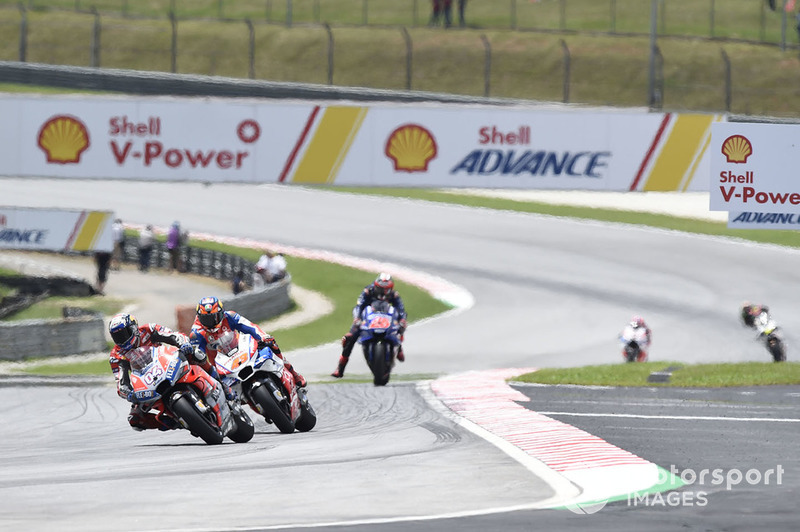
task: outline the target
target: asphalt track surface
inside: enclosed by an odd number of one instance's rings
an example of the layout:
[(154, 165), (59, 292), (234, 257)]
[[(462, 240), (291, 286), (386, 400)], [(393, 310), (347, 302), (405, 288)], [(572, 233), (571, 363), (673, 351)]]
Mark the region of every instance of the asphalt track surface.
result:
[[(424, 387), (396, 383), (384, 389), (342, 384), (312, 386), (309, 394), (321, 421), (311, 433), (282, 435), (259, 421), (252, 443), (206, 447), (182, 432), (135, 434), (125, 427), (126, 405), (106, 386), (38, 387), (3, 381), (0, 392), (4, 406), (1, 449), (7, 465), (0, 474), (0, 527), (11, 530), (252, 530), (296, 525), (359, 530), (712, 530), (797, 530), (800, 468), (792, 446), (800, 432), (797, 388), (709, 391), (701, 398), (678, 390), (521, 387), (533, 400), (525, 406), (576, 426), (670, 470), (782, 470), (781, 484), (734, 485), (729, 491), (709, 484), (706, 505), (631, 505), (624, 501), (611, 503), (593, 515), (576, 515), (569, 511), (524, 509), (552, 496), (552, 488), (488, 442), (461, 428), (424, 400)], [(167, 226), (176, 218), (188, 229), (376, 259), (431, 273), (464, 287), (476, 299), (472, 309), (409, 327), (406, 344), (408, 361), (396, 369), (400, 373), (450, 373), (491, 368), (599, 364), (620, 361), (615, 336), (632, 313), (644, 315), (655, 331), (651, 359), (690, 362), (768, 360), (766, 352), (737, 321), (736, 310), (743, 300), (767, 302), (785, 331), (791, 360), (796, 339), (790, 326), (800, 318), (792, 288), (800, 275), (800, 254), (792, 250), (641, 228), (277, 186), (104, 183), (20, 179), (3, 181), (3, 203), (16, 206), (111, 209), (127, 222)], [(333, 345), (292, 353), (292, 360), (306, 374), (325, 375), (337, 358), (337, 347)], [(702, 484), (679, 489), (697, 499)], [(364, 372), (363, 361), (353, 360), (351, 371)]]

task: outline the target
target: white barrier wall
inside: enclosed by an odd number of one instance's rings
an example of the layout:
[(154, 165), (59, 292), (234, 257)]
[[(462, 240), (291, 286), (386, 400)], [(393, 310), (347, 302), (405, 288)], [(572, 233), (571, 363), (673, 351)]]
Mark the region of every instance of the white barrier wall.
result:
[(4, 207), (0, 206), (0, 249), (46, 250), (53, 251), (111, 251), (113, 247), (111, 231), (112, 213), (104, 211), (91, 211), (25, 208)]
[(708, 190), (707, 149), (712, 122), (725, 119), (720, 115), (650, 113), (643, 111), (615, 111), (484, 106), (388, 104), (356, 105), (271, 102), (224, 99), (57, 96), (52, 97), (0, 96), (0, 155), (4, 159), (0, 175), (75, 178), (319, 184), (407, 187), (474, 187), (602, 190)]

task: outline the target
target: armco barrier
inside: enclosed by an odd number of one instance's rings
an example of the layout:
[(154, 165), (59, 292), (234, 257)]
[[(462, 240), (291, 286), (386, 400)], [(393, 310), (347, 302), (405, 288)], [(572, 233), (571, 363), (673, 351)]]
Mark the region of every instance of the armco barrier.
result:
[(8, 322), (0, 322), (0, 360), (21, 360), (26, 358), (70, 355), (84, 353), (106, 351), (105, 329), (102, 316), (63, 319), (31, 320)]

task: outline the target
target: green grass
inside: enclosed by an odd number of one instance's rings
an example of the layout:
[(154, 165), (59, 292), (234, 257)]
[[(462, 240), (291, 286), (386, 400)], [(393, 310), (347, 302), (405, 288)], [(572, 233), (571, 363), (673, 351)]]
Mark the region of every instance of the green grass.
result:
[[(493, 97), (548, 101), (564, 101), (565, 45), (568, 50), (570, 67), (567, 102), (632, 107), (648, 106), (649, 62), (649, 3), (644, 0), (617, 0), (617, 18), (611, 19), (610, 3), (599, 0), (567, 0), (563, 26), (558, 1), (517, 1), (518, 28), (536, 31), (510, 31), (509, 3), (468, 0), (469, 28), (447, 31), (426, 26), (430, 2), (420, 0), (417, 17), (413, 17), (412, 4), (369, 0), (367, 26), (353, 27), (363, 23), (363, 0), (294, 1), (294, 24), (284, 25), (286, 1), (272, 0), (267, 11), (263, 1), (222, 2), (224, 20), (218, 20), (220, 2), (175, 2), (179, 18), (174, 51), (170, 24), (166, 17), (170, 2), (126, 2), (130, 14), (161, 18), (147, 19), (122, 16), (122, 1), (90, 2), (34, 0), (28, 16), (27, 62), (91, 67), (94, 15), (86, 11), (94, 4), (100, 11), (99, 67), (171, 72), (174, 52), (176, 72), (248, 79), (251, 65), (249, 31), (243, 21), (246, 16), (253, 20), (253, 73), (254, 79), (328, 84), (328, 68), (332, 65), (332, 85), (439, 92), (476, 96), (488, 95)], [(717, 3), (712, 41), (710, 3), (693, 0), (669, 0), (659, 30), (658, 48), (663, 60), (663, 108), (672, 111), (726, 112), (726, 66), (722, 51), (729, 58), (732, 83), (730, 113), (800, 118), (800, 59), (793, 19), (787, 30), (789, 48), (776, 47), (781, 35), (781, 13), (763, 9), (763, 0), (732, 0)], [(19, 61), (20, 13), (16, 2), (0, 1), (0, 60)], [(405, 28), (412, 44), (409, 58), (401, 26)], [(763, 40), (773, 45), (750, 44), (739, 39)], [(487, 70), (485, 42), (489, 44), (491, 61)], [(322, 22), (330, 22), (332, 42)], [(405, 70), (411, 64), (410, 87)], [(49, 5), (67, 10), (46, 10)]]
[[(796, 362), (775, 363), (771, 362), (724, 363), (718, 364), (688, 364), (673, 362), (646, 362), (644, 363), (622, 363), (614, 365), (587, 366), (576, 368), (546, 368), (514, 378), (513, 380), (528, 383), (586, 385), (639, 387), (644, 386), (667, 387), (720, 387), (778, 385), (793, 385), (800, 384), (800, 363)], [(651, 383), (646, 380), (652, 372), (662, 371), (671, 366), (681, 366), (672, 373), (669, 383)]]

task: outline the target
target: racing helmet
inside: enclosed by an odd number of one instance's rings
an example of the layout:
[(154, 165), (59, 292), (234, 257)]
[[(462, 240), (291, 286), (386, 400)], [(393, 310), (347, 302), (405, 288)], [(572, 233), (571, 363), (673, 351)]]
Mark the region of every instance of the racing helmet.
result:
[(639, 316), (633, 316), (631, 319), (630, 323), (631, 327), (635, 329), (641, 327), (645, 327), (645, 322), (643, 318)]
[(109, 332), (115, 344), (124, 350), (131, 350), (138, 346), (140, 342), (140, 333), (138, 323), (135, 317), (129, 314), (119, 314), (111, 318), (109, 325)]
[(201, 299), (198, 304), (196, 310), (196, 314), (199, 321), (202, 326), (208, 329), (214, 330), (219, 327), (224, 316), (223, 304), (217, 297), (209, 296)]
[(375, 280), (373, 284), (374, 288), (373, 291), (376, 297), (382, 300), (387, 298), (394, 288), (394, 283), (390, 274), (386, 273), (381, 273)]

